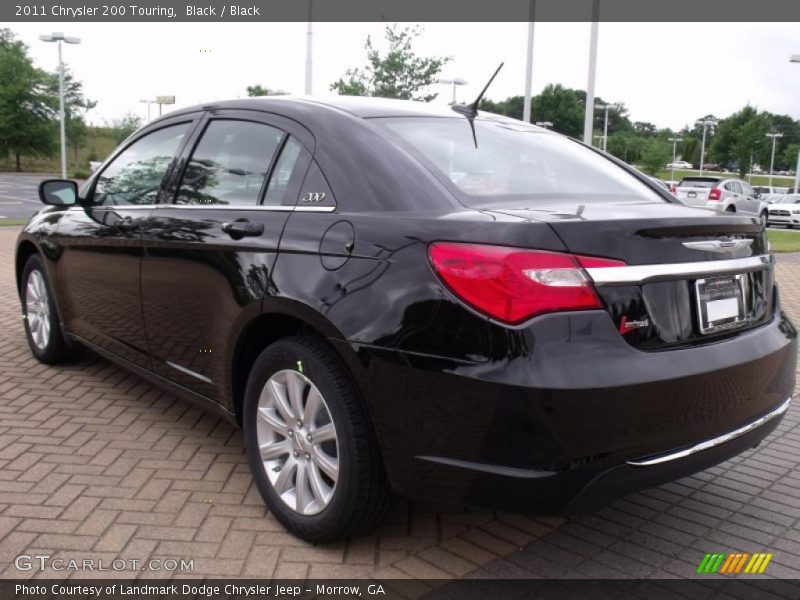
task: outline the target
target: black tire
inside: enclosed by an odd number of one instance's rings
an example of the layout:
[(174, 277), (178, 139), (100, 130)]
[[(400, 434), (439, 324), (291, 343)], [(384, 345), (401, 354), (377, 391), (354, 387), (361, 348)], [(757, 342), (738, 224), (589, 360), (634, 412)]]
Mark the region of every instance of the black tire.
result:
[[(29, 347), (33, 355), (41, 362), (47, 364), (56, 364), (73, 362), (82, 356), (83, 348), (75, 343), (69, 343), (63, 334), (60, 320), (43, 264), (39, 255), (34, 254), (27, 259), (22, 274), (20, 292), (25, 332)], [(29, 284), (33, 278), (40, 277), (47, 303), (47, 308), (42, 311), (38, 318), (46, 318), (49, 322), (47, 334), (42, 336), (39, 343), (35, 341), (31, 326), (31, 320), (37, 317), (29, 317), (28, 310)]]
[(760, 218), (762, 222), (763, 227), (766, 229), (768, 226), (768, 214), (766, 211), (762, 211), (761, 215), (760, 213)]
[[(250, 467), (258, 489), (271, 512), (294, 535), (311, 542), (324, 542), (350, 537), (368, 528), (383, 518), (388, 507), (389, 491), (377, 442), (363, 401), (345, 367), (327, 344), (316, 337), (304, 335), (283, 339), (267, 347), (256, 360), (249, 375), (244, 398), (242, 420), (245, 441)], [(257, 409), (262, 390), (273, 375), (286, 370), (300, 372), (319, 390), (335, 427), (337, 439), (339, 474), (329, 503), (319, 513), (311, 515), (301, 514), (283, 500), (268, 478), (259, 447), (257, 423)], [(296, 486), (297, 478), (295, 470), (294, 481)]]

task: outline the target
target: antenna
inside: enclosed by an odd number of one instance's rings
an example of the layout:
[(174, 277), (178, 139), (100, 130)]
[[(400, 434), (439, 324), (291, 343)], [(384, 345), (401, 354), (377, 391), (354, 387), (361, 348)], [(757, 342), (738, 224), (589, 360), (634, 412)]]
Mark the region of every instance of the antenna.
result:
[(452, 105), (452, 110), (461, 114), (462, 114), (471, 119), (477, 116), (479, 104), (487, 90), (499, 72), (504, 65), (502, 61), (496, 70), (478, 96), (471, 104), (467, 105), (460, 104), (456, 105), (457, 104)]

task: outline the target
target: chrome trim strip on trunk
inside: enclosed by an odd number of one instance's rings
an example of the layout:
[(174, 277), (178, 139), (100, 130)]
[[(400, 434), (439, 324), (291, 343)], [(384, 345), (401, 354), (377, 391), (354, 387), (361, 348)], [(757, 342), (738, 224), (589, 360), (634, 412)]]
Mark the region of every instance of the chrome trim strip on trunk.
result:
[(631, 466), (642, 467), (655, 465), (680, 459), (725, 443), (756, 429), (776, 417), (786, 412), (793, 398), (789, 398), (783, 403), (775, 409), (763, 416), (737, 429), (717, 437), (703, 441), (684, 449), (648, 458), (634, 460), (625, 462)]
[(681, 279), (696, 276), (710, 276), (731, 273), (740, 273), (767, 269), (771, 264), (772, 260), (770, 255), (762, 255), (736, 259), (665, 264), (635, 265), (616, 267), (609, 267), (587, 268), (586, 270), (596, 286), (638, 284), (658, 280)]
[(205, 376), (195, 372), (189, 369), (177, 364), (170, 361), (164, 361), (167, 365), (177, 370), (195, 378), (199, 380), (210, 384), (214, 382), (211, 379)]

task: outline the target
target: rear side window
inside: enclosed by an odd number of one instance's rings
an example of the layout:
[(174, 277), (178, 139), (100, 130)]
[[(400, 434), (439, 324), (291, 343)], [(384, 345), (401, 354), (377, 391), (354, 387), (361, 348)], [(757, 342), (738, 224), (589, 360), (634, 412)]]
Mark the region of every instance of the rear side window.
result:
[(447, 180), (463, 195), (468, 204), (486, 204), (505, 199), (570, 198), (580, 197), (583, 202), (610, 199), (648, 199), (658, 203), (666, 201), (645, 183), (598, 153), (564, 137), (513, 121), (475, 119), (474, 136), (467, 118), (407, 118), (375, 119), (398, 138), (402, 143)]
[(214, 120), (208, 124), (185, 169), (176, 200), (177, 204), (188, 204), (241, 206), (256, 205), (261, 197), (270, 165), (285, 135), (281, 130), (262, 123), (232, 120)]
[(92, 199), (94, 205), (147, 205), (156, 203), (163, 180), (174, 156), (190, 127), (190, 122), (163, 128), (148, 134), (135, 141), (118, 155), (97, 178)]
[(293, 206), (298, 198), (296, 192), (303, 174), (300, 172), (309, 160), (308, 154), (297, 141), (290, 137), (284, 145), (272, 171), (265, 198), (263, 204), (273, 206)]

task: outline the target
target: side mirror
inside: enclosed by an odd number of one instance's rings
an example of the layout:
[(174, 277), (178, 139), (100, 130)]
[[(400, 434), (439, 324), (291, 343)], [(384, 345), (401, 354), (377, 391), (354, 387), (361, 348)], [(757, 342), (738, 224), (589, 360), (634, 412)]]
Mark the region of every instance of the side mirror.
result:
[(42, 203), (55, 206), (71, 206), (77, 204), (78, 194), (78, 186), (74, 181), (58, 179), (49, 179), (41, 182), (39, 186), (39, 196)]

